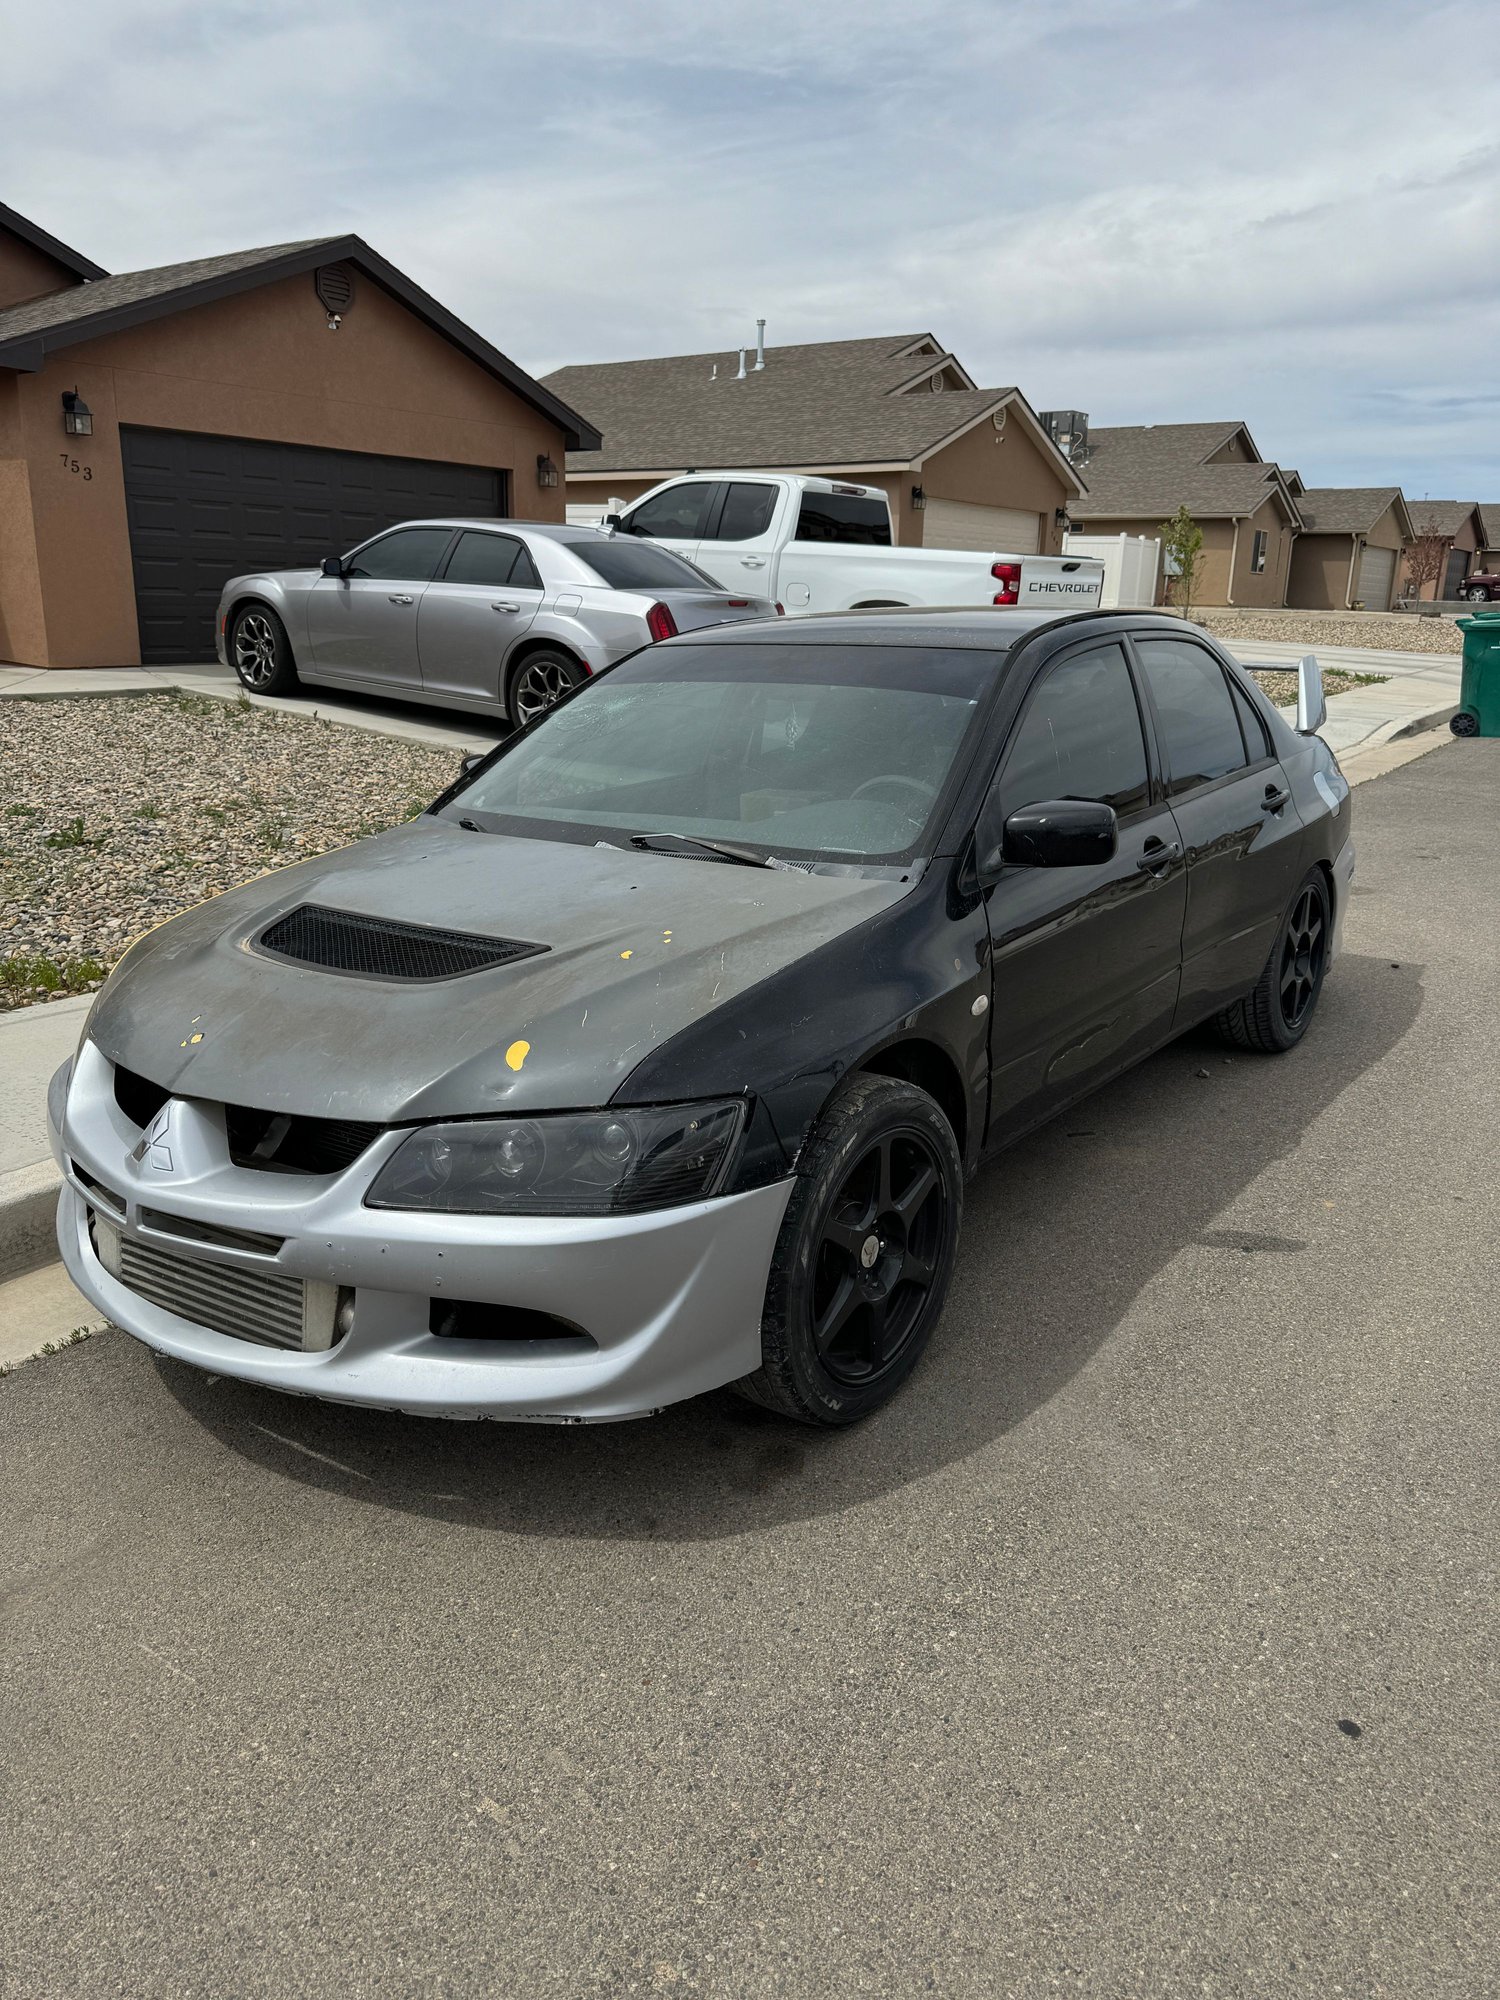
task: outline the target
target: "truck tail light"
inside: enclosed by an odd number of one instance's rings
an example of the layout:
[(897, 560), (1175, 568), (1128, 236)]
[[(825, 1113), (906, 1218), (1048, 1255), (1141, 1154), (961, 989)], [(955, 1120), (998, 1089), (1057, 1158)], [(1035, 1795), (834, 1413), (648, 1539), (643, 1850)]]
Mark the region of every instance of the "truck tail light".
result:
[(749, 608), (750, 600), (746, 599), (737, 599), (731, 598), (726, 601), (726, 608), (731, 608), (735, 609), (744, 608)]
[(995, 605), (1013, 605), (1018, 603), (1021, 574), (1020, 563), (997, 562), (992, 565), (992, 576), (1000, 586), (993, 599)]
[(646, 615), (646, 621), (652, 642), (661, 642), (677, 635), (678, 628), (670, 610), (665, 604), (658, 602), (649, 609)]

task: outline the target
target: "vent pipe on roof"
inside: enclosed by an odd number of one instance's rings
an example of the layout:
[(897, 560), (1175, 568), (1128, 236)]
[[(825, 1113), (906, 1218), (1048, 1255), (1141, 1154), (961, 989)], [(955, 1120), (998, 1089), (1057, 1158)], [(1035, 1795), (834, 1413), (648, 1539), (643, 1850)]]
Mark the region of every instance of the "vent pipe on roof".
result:
[(754, 365), (756, 371), (764, 370), (765, 364), (765, 331), (766, 321), (764, 317), (759, 317), (756, 322), (757, 328), (756, 360)]
[(735, 379), (741, 380), (746, 379), (747, 374), (746, 365), (746, 348), (742, 345), (738, 351), (738, 371)]

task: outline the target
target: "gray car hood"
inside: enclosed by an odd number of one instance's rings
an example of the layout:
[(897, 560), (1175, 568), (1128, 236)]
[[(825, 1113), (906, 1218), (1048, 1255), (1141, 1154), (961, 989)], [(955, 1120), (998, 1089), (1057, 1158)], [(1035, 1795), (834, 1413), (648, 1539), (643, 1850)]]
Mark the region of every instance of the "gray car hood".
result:
[[(428, 818), (244, 885), (175, 919), (134, 944), (96, 1002), (88, 1032), (109, 1058), (178, 1094), (274, 1111), (387, 1123), (505, 1109), (559, 1109), (601, 1106), (654, 1047), (755, 984), (901, 899), (910, 886), (890, 879), (823, 876), (464, 830), (444, 819)], [(410, 985), (323, 971), (264, 956), (251, 943), (270, 920), (306, 901), (358, 914), (533, 942), (549, 948), (538, 956), (445, 980)]]

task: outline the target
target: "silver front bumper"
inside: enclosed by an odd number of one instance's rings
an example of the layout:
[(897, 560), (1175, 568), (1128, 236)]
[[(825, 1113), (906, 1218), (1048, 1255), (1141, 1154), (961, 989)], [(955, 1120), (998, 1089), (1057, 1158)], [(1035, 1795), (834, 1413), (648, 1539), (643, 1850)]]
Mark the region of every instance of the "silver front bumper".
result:
[[(154, 1348), (200, 1367), (295, 1393), (432, 1415), (542, 1421), (601, 1421), (641, 1415), (736, 1379), (760, 1365), (760, 1317), (769, 1264), (792, 1182), (637, 1216), (504, 1218), (409, 1213), (365, 1208), (363, 1194), (403, 1135), (385, 1134), (341, 1174), (286, 1175), (233, 1164), (219, 1106), (172, 1099), (169, 1145), (152, 1147), (115, 1102), (111, 1065), (86, 1041), (74, 1065), (61, 1126), (50, 1135), (65, 1179), (57, 1224), (62, 1257), (75, 1283), (112, 1322)], [(353, 1325), (333, 1346), (298, 1352), (210, 1328), (159, 1303), (164, 1294), (189, 1311), (196, 1296), (210, 1317), (249, 1311), (264, 1299), (271, 1331), (286, 1331), (286, 1301), (298, 1282), (307, 1287), (309, 1325), (335, 1297), (353, 1307)], [(578, 1331), (565, 1338), (443, 1338), (429, 1331), (432, 1301), (464, 1301), (554, 1316)], [(224, 1231), (280, 1240), (274, 1248), (235, 1246)], [(156, 1300), (135, 1287), (155, 1283)]]

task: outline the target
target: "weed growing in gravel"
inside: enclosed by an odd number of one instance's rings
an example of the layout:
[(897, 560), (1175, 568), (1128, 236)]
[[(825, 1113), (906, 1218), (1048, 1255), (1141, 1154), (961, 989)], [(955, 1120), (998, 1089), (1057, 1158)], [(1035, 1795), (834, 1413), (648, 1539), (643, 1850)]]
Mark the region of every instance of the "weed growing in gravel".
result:
[(7, 815), (13, 817), (34, 817), (39, 815), (42, 809), (37, 806), (16, 802), (7, 805), (6, 810)]
[(76, 815), (66, 827), (45, 836), (43, 845), (50, 849), (77, 849), (101, 847), (106, 843), (101, 839), (94, 839), (86, 836), (83, 818)]
[(277, 852), (285, 846), (287, 831), (286, 821), (267, 818), (263, 818), (259, 824), (256, 835), (264, 847)]
[(216, 824), (223, 824), (227, 816), (223, 808), (212, 806), (204, 806), (203, 811), (204, 817)]
[(169, 697), (173, 706), (182, 714), (199, 717), (209, 717), (219, 715), (224, 712), (222, 703), (215, 698), (179, 692)]
[(134, 809), (134, 817), (147, 820), (159, 820), (163, 817), (161, 805), (156, 800), (146, 802)]
[(96, 958), (76, 957), (59, 960), (44, 955), (0, 958), (0, 989), (12, 994), (35, 990), (49, 993), (80, 988), (105, 977), (108, 968)]

